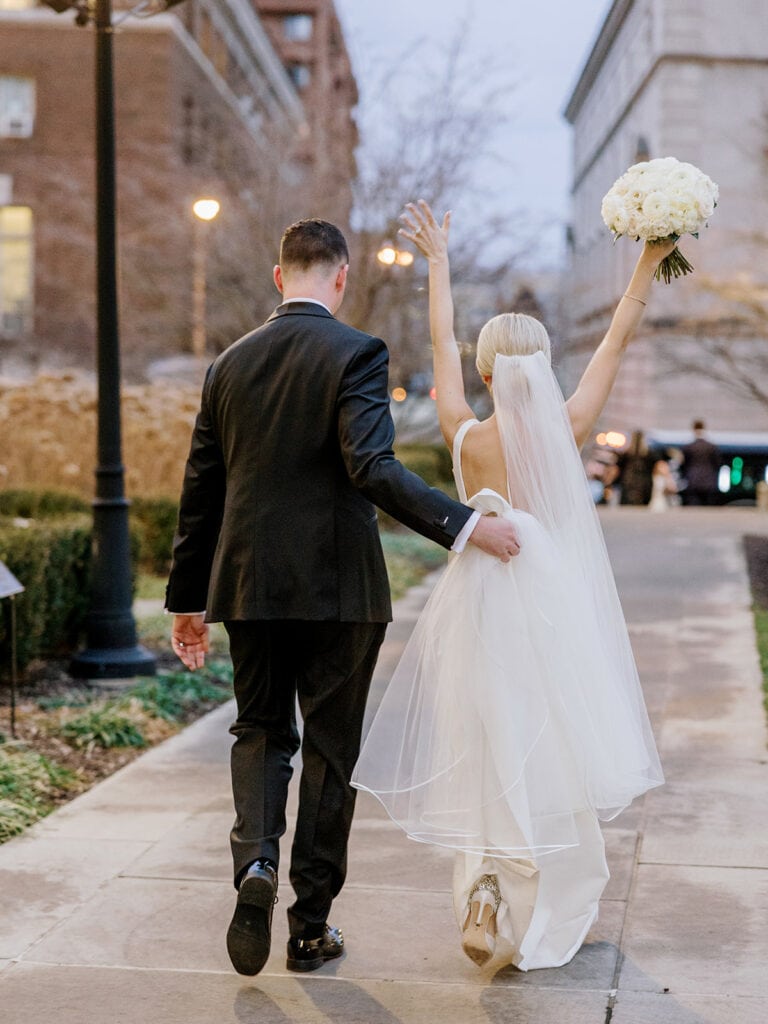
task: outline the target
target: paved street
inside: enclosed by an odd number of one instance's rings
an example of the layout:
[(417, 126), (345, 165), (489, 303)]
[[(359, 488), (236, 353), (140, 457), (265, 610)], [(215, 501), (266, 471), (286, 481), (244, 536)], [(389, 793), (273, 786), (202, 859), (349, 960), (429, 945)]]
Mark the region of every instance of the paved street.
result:
[[(331, 916), (344, 930), (349, 950), (344, 961), (302, 978), (285, 972), (287, 887), (281, 886), (271, 960), (257, 979), (238, 978), (230, 967), (223, 942), (234, 898), (229, 878), (228, 833), (231, 821), (228, 769), (230, 705), (220, 709), (39, 824), (26, 836), (0, 847), (0, 1020), (5, 1024), (354, 1024), (727, 1024), (764, 1024), (768, 1017), (768, 777), (765, 722), (741, 541), (744, 532), (768, 533), (768, 517), (753, 510), (676, 510), (655, 517), (643, 509), (605, 510), (603, 523), (668, 780), (605, 829), (612, 875), (595, 930), (571, 965), (555, 970), (482, 972), (462, 955), (450, 905), (451, 854), (405, 840), (371, 798), (360, 797), (351, 848), (349, 880)], [(422, 586), (399, 603), (373, 688), (377, 697), (428, 591)]]

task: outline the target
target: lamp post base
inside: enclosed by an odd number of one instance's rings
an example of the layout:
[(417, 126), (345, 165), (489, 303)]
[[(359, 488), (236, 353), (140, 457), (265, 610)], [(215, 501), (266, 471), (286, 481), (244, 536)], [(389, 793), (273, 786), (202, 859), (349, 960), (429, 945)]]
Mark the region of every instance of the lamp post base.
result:
[(156, 663), (154, 656), (140, 644), (131, 647), (115, 648), (87, 648), (75, 655), (70, 663), (69, 672), (74, 678), (101, 679), (113, 679), (155, 675)]

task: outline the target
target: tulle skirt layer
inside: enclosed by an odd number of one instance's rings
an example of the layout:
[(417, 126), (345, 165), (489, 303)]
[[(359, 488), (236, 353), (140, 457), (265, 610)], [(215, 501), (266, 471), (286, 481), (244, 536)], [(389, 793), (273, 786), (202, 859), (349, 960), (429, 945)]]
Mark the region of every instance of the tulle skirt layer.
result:
[(396, 823), (414, 839), (493, 858), (534, 858), (580, 844), (578, 817), (587, 811), (608, 820), (647, 789), (663, 782), (619, 602), (608, 564), (594, 567), (589, 579), (569, 552), (569, 538), (548, 533), (532, 516), (511, 508), (496, 492), (482, 491), (471, 500), (474, 507), (513, 519), (520, 534), (522, 553), (506, 565), (471, 546), (450, 561), (419, 620), (366, 736), (352, 784), (377, 796)]

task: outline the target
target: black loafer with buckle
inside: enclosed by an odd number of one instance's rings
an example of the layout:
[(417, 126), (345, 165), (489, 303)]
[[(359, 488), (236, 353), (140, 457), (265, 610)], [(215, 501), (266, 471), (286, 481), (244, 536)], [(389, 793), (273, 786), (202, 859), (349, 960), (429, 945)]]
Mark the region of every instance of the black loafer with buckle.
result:
[(322, 936), (314, 939), (289, 939), (287, 949), (287, 970), (299, 972), (308, 972), (321, 968), (326, 961), (340, 957), (344, 952), (344, 941), (342, 933), (339, 929), (326, 925)]
[(277, 901), (277, 874), (270, 861), (257, 860), (247, 869), (239, 884), (236, 909), (227, 934), (227, 949), (234, 968), (239, 974), (256, 975), (264, 966), (270, 954), (272, 917), (274, 905)]

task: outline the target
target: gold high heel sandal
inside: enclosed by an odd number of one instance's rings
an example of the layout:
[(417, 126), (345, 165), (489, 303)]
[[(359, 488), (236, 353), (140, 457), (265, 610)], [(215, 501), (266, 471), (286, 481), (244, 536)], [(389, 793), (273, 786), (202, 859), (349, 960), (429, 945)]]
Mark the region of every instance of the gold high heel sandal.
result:
[(495, 952), (496, 940), (496, 917), (501, 901), (501, 896), (496, 875), (485, 874), (479, 878), (470, 891), (468, 899), (467, 915), (462, 931), (462, 947), (467, 956), (480, 967), (489, 961)]

